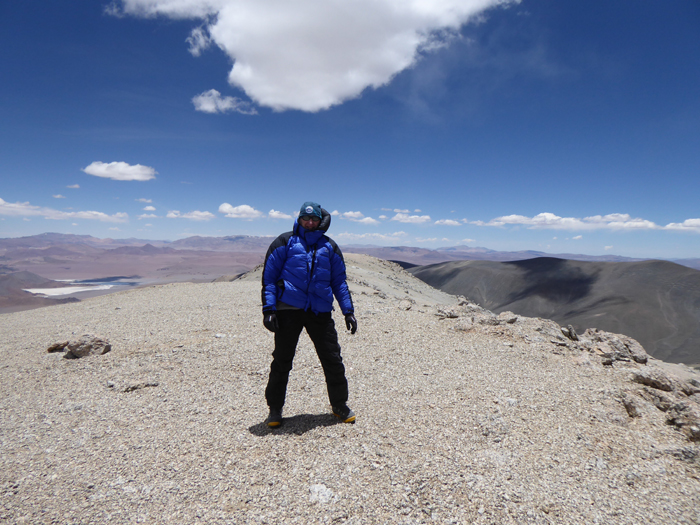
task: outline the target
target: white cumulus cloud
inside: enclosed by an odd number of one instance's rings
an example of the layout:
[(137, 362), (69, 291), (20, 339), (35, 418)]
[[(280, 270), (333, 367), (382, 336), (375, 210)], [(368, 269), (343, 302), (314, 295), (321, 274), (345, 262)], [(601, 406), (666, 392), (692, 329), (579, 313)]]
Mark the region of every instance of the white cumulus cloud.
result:
[(154, 207), (149, 205), (143, 208), (144, 211), (154, 211), (157, 209)]
[(418, 224), (428, 222), (432, 219), (429, 215), (417, 216), (419, 215), (409, 215), (406, 213), (396, 213), (396, 215), (390, 219), (393, 221), (396, 221), (404, 223)]
[(96, 161), (81, 170), (88, 174), (99, 177), (122, 181), (147, 181), (155, 178), (156, 172), (154, 168), (138, 164), (134, 165), (130, 165), (125, 162), (113, 162), (107, 163)]
[(690, 231), (700, 233), (700, 218), (695, 218), (693, 219), (688, 219), (681, 223), (671, 223), (667, 224), (664, 228), (670, 230), (686, 231)]
[(263, 213), (248, 205), (240, 205), (235, 207), (228, 203), (222, 203), (219, 207), (219, 212), (225, 214), (226, 217), (231, 218), (236, 218), (252, 220), (263, 216)]
[(277, 210), (271, 209), (269, 213), (268, 214), (269, 217), (273, 219), (293, 219), (293, 216)]
[(447, 44), (456, 31), (464, 24), (479, 17), (486, 10), (495, 6), (516, 3), (520, 0), (306, 0), (285, 1), (257, 0), (122, 0), (108, 13), (119, 15), (127, 14), (144, 17), (166, 16), (175, 19), (192, 19), (202, 21), (191, 33), (187, 41), (191, 53), (196, 56), (213, 44), (225, 52), (234, 63), (228, 77), (230, 84), (240, 88), (258, 104), (279, 110), (296, 109), (311, 112), (325, 109), (358, 96), (368, 87), (377, 88), (386, 84), (398, 73), (413, 65), (420, 55)]
[(439, 220), (435, 222), (436, 225), (440, 225), (459, 226), (460, 222), (454, 220), (446, 219), (444, 220)]
[(60, 194), (54, 194), (56, 195), (52, 195), (52, 197), (58, 199), (62, 199), (66, 198), (66, 197)]
[(79, 184), (74, 184), (72, 185), (65, 186), (68, 188), (73, 189), (78, 189), (80, 188)]
[(354, 220), (362, 219), (365, 215), (358, 211), (342, 212), (337, 212), (337, 211), (333, 213), (333, 214), (346, 219), (356, 219)]
[(191, 212), (183, 213), (177, 210), (172, 210), (167, 213), (166, 218), (179, 218), (192, 220), (199, 221), (207, 221), (215, 218), (215, 215), (207, 211), (200, 211), (196, 210)]
[(220, 92), (214, 89), (202, 93), (192, 98), (192, 101), (197, 111), (208, 113), (217, 113), (236, 112), (251, 115), (258, 114), (249, 102), (240, 99), (236, 97), (226, 96), (221, 96)]
[(375, 225), (380, 223), (371, 217), (365, 217), (364, 214), (358, 211), (340, 212), (336, 210), (332, 212), (332, 215), (340, 218), (367, 225)]

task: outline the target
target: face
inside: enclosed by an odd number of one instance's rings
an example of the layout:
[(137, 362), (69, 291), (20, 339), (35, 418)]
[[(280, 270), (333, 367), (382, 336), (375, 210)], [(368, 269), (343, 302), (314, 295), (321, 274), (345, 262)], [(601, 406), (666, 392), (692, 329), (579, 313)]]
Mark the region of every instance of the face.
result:
[(317, 229), (319, 225), (321, 220), (319, 217), (307, 215), (302, 215), (304, 216), (300, 216), (298, 220), (302, 227), (309, 231), (313, 231)]

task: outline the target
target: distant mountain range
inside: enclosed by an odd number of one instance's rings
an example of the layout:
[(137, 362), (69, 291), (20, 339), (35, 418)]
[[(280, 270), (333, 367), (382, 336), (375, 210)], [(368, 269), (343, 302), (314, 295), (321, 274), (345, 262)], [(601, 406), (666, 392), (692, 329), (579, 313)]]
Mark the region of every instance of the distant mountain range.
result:
[[(219, 237), (194, 236), (174, 241), (135, 239), (102, 239), (86, 235), (51, 233), (45, 233), (38, 235), (25, 237), (0, 239), (0, 262), (4, 256), (15, 258), (21, 256), (45, 256), (60, 255), (55, 249), (66, 250), (73, 253), (97, 253), (93, 250), (108, 250), (123, 247), (142, 247), (147, 250), (154, 248), (170, 248), (177, 250), (248, 253), (265, 253), (274, 236), (247, 236), (243, 235)], [(554, 254), (538, 251), (497, 251), (479, 247), (459, 246), (438, 248), (434, 250), (424, 248), (401, 246), (350, 245), (341, 245), (342, 250), (349, 253), (363, 253), (387, 260), (393, 260), (418, 265), (423, 265), (458, 260), (514, 261), (543, 257), (553, 257), (572, 260), (610, 262), (632, 262), (646, 260), (613, 255), (593, 256), (582, 254), (561, 253)], [(700, 258), (668, 259), (681, 265), (700, 270)], [(24, 249), (39, 250), (52, 248), (52, 251), (40, 252), (26, 252), (14, 251)]]

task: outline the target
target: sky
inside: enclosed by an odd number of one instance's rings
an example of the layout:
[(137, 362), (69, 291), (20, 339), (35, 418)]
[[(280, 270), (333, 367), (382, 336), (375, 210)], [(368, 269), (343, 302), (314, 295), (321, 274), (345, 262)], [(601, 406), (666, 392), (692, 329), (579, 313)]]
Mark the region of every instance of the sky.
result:
[(3, 0), (0, 9), (0, 237), (17, 237), (49, 232), (85, 234), (97, 237), (175, 240), (189, 236), (274, 235), (290, 230), (302, 202), (316, 201), (333, 214), (329, 235), (341, 245), (360, 244), (442, 247), (461, 245), (511, 251), (520, 250), (649, 258), (700, 257), (700, 8), (698, 0), (520, 0), (71, 0)]

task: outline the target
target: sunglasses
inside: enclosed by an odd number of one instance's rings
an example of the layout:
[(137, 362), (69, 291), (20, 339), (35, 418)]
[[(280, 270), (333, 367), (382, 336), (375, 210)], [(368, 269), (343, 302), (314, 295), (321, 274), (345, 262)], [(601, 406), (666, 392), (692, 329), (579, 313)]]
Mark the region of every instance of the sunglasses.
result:
[(320, 222), (321, 220), (319, 217), (315, 216), (304, 215), (299, 218), (304, 221)]

